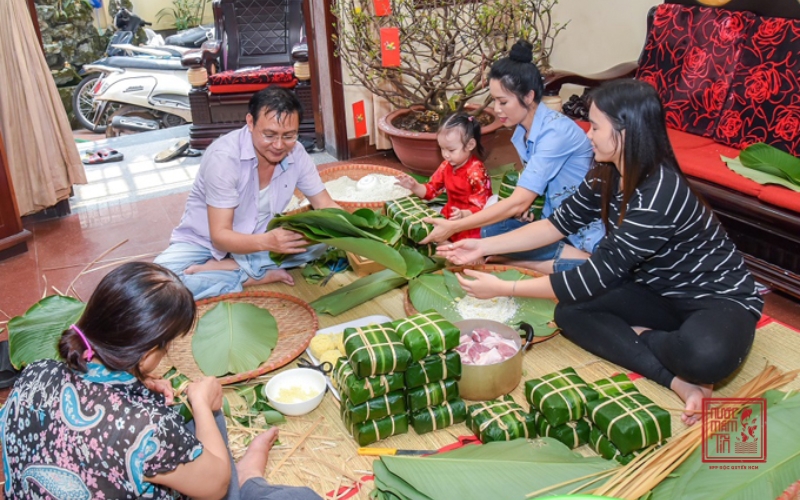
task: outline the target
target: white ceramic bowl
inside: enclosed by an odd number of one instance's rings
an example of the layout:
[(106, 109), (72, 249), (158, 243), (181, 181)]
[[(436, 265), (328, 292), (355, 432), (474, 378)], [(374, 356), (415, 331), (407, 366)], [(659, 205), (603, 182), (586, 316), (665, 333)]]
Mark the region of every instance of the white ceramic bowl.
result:
[[(270, 405), (282, 414), (289, 416), (297, 416), (304, 415), (312, 411), (322, 402), (326, 389), (326, 380), (324, 375), (316, 370), (305, 368), (295, 368), (280, 373), (272, 377), (265, 386), (265, 394)], [(307, 400), (293, 403), (282, 403), (276, 400), (282, 388), (300, 387), (313, 392), (314, 396)]]

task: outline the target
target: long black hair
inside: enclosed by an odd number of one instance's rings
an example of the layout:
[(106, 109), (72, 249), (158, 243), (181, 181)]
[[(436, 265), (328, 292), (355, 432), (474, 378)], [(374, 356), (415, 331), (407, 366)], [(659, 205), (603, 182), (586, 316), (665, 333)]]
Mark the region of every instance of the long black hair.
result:
[[(131, 262), (118, 267), (103, 278), (90, 298), (82, 315), (75, 326), (85, 335), (95, 357), (108, 368), (115, 371), (126, 371), (141, 379), (143, 374), (139, 371), (139, 362), (153, 347), (164, 348), (174, 339), (189, 332), (195, 319), (196, 307), (191, 293), (174, 273), (156, 264), (140, 262)], [(87, 370), (85, 355), (87, 345), (76, 330), (71, 327), (63, 332), (58, 346), (61, 357), (71, 368), (83, 372)]]
[[(589, 102), (609, 119), (614, 129), (614, 139), (621, 149), (620, 154), (622, 177), (622, 202), (618, 224), (622, 221), (625, 215), (627, 205), (636, 188), (647, 178), (663, 166), (672, 169), (681, 176), (672, 146), (667, 135), (664, 109), (656, 90), (650, 85), (644, 82), (631, 79), (625, 79), (606, 82), (589, 93)], [(608, 215), (610, 199), (618, 192), (619, 172), (612, 164), (599, 163), (592, 171), (592, 180), (601, 182), (601, 217), (605, 227), (609, 230)]]
[(534, 91), (534, 102), (539, 104), (544, 92), (544, 85), (542, 76), (537, 66), (533, 62), (533, 45), (526, 40), (519, 39), (512, 47), (508, 56), (500, 59), (493, 63), (489, 72), (489, 79), (498, 80), (503, 88), (516, 96), (523, 107), (528, 108), (524, 100), (530, 91)]
[(470, 139), (474, 139), (476, 144), (474, 154), (480, 159), (484, 159), (485, 151), (481, 143), (481, 126), (477, 118), (470, 115), (465, 112), (458, 112), (446, 116), (443, 120), (439, 128), (439, 134), (447, 130), (458, 129), (460, 132), (463, 146), (466, 147)]

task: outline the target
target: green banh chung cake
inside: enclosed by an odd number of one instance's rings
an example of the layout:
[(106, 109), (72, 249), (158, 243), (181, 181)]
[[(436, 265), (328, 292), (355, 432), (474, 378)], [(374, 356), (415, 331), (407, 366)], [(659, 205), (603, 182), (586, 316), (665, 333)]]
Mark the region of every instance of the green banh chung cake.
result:
[(356, 376), (347, 358), (339, 358), (331, 376), (337, 389), (341, 393), (342, 397), (348, 399), (353, 405), (358, 405), (376, 397), (382, 396), (388, 393), (401, 390), (405, 387), (403, 372), (392, 373), (363, 378)]
[(670, 414), (638, 391), (632, 381), (626, 375), (622, 374), (595, 382), (591, 385), (599, 394), (601, 398), (588, 402), (588, 416), (594, 424), (614, 445), (623, 456), (632, 452), (663, 441), (672, 435)]
[(422, 200), (414, 195), (393, 200), (387, 201), (386, 206), (387, 215), (393, 220), (400, 225), (404, 235), (415, 243), (419, 243), (429, 235), (433, 228), (431, 224), (423, 222), (424, 219), (442, 217), (437, 212), (433, 210)]
[(344, 332), (344, 344), (346, 355), (355, 375), (362, 377), (368, 377), (390, 373), (404, 372), (411, 361), (411, 354), (402, 343), (389, 322), (385, 324), (375, 324), (354, 328), (346, 328)]
[(508, 441), (519, 438), (535, 438), (536, 434), (534, 416), (527, 412), (508, 395), (494, 400), (472, 404), (467, 409), (466, 424), (483, 443), (494, 441)]
[(431, 310), (392, 322), (392, 326), (404, 345), (411, 353), (412, 361), (416, 362), (428, 356), (453, 349), (459, 345), (460, 337), (460, 330), (436, 311)]
[(405, 384), (408, 389), (419, 387), (426, 384), (450, 378), (458, 380), (461, 376), (462, 369), (461, 358), (459, 354), (454, 351), (444, 353), (440, 353), (430, 356), (424, 358), (415, 363), (410, 364), (405, 372)]
[(407, 390), (408, 409), (413, 412), (422, 409), (426, 407), (438, 405), (447, 401), (452, 401), (459, 397), (457, 381), (453, 379), (446, 379)]
[(577, 421), (586, 415), (588, 402), (595, 400), (599, 397), (598, 393), (577, 375), (572, 367), (548, 374), (540, 378), (525, 381), (525, 393), (527, 401), (538, 411), (544, 415), (550, 425), (554, 427), (565, 424), (570, 421)]
[[(501, 183), (498, 193), (498, 198), (503, 199), (508, 198), (513, 192), (516, 187), (519, 180), (520, 173), (515, 170), (510, 170), (504, 174)], [(538, 220), (542, 218), (542, 213), (544, 205), (545, 196), (537, 196), (536, 198), (529, 208), (528, 213), (532, 216), (534, 220)]]
[(340, 410), (342, 413), (342, 418), (353, 423), (361, 423), (370, 420), (380, 419), (390, 415), (402, 414), (407, 412), (405, 392), (401, 390), (380, 396), (359, 404), (354, 404), (345, 398), (341, 399)]
[(447, 401), (439, 405), (430, 406), (414, 412), (410, 416), (412, 426), (417, 434), (422, 434), (436, 430), (445, 428), (466, 421), (466, 405), (462, 399), (458, 398), (452, 401)]

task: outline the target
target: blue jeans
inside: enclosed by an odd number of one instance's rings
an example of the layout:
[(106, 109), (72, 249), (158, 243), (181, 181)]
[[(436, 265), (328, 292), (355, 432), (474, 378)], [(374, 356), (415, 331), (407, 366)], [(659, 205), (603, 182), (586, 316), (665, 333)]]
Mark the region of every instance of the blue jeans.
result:
[(244, 282), (251, 278), (255, 280), (263, 279), (268, 270), (293, 268), (314, 260), (320, 257), (326, 250), (328, 246), (321, 244), (313, 245), (307, 248), (306, 252), (287, 256), (281, 265), (274, 264), (267, 251), (244, 255), (236, 254), (229, 255), (239, 264), (239, 269), (233, 270), (206, 271), (188, 275), (183, 272), (192, 265), (202, 264), (213, 258), (210, 250), (199, 245), (188, 243), (172, 243), (166, 250), (156, 257), (154, 262), (174, 272), (192, 293), (196, 300), (242, 291)]
[[(585, 259), (562, 259), (561, 256), (564, 248), (568, 243), (566, 239), (563, 239), (554, 243), (538, 248), (531, 250), (506, 254), (502, 256), (517, 260), (534, 261), (553, 261), (553, 268), (554, 272), (561, 272), (573, 269), (585, 262)], [(503, 221), (483, 227), (481, 230), (481, 237), (486, 238), (503, 234), (516, 230), (528, 224), (515, 218), (510, 218)]]
[[(314, 491), (306, 487), (298, 487), (279, 485), (271, 485), (263, 478), (252, 478), (248, 480), (240, 487), (237, 472), (233, 458), (229, 453), (231, 468), (231, 480), (225, 500), (323, 500)], [(220, 410), (214, 413), (216, 423), (227, 447), (228, 439), (225, 418)], [(185, 425), (189, 431), (196, 435), (195, 421), (191, 421)]]

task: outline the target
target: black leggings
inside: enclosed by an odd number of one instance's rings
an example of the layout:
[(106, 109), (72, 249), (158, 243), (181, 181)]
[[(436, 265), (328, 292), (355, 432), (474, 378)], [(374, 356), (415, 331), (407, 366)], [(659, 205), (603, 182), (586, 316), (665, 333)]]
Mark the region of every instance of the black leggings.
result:
[[(716, 298), (694, 299), (668, 299), (643, 286), (628, 282), (596, 298), (580, 303), (559, 303), (555, 311), (555, 321), (562, 329), (564, 336), (587, 351), (668, 387), (675, 375), (694, 384), (714, 384), (728, 376), (743, 362), (753, 343), (757, 318), (743, 307), (729, 300)], [(653, 329), (637, 335), (631, 326), (638, 326)]]

